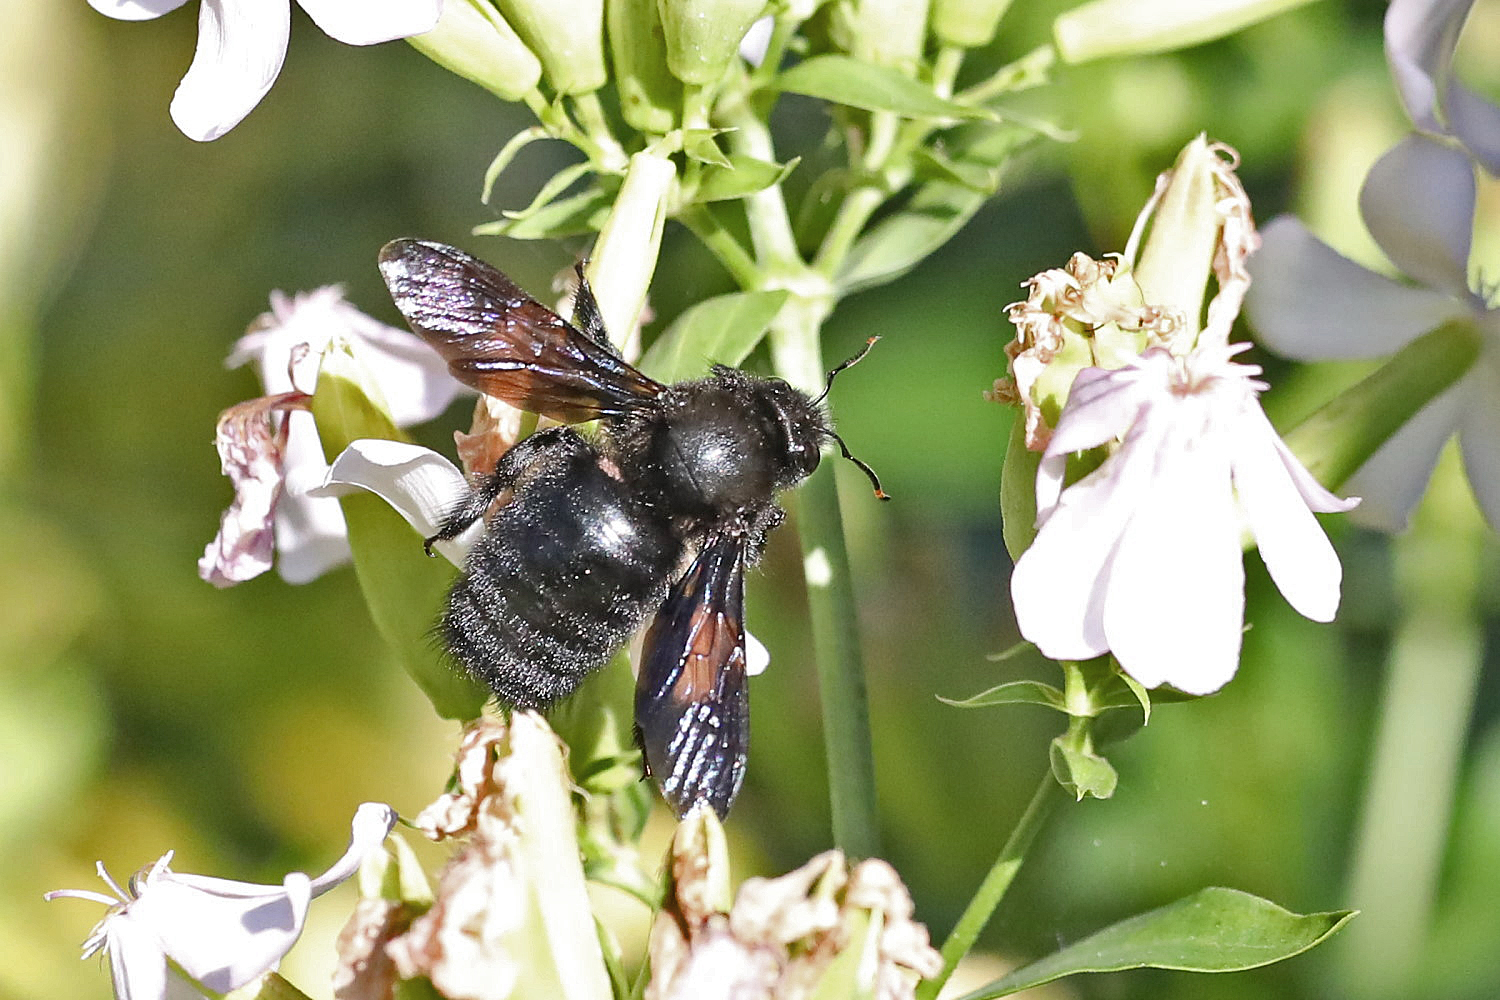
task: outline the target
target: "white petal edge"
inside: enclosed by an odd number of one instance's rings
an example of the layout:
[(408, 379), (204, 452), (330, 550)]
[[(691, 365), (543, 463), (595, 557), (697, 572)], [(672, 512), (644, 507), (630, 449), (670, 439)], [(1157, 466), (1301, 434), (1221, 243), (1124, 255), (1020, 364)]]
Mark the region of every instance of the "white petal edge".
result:
[(153, 19), (182, 6), (187, 0), (88, 0), (90, 6), (99, 13), (109, 17), (122, 20), (135, 21)]
[(166, 956), (148, 928), (132, 920), (130, 913), (115, 913), (105, 918), (105, 946), (109, 961), (116, 1000), (160, 1000), (166, 995), (168, 974)]
[(1144, 686), (1153, 688), (1165, 683), (1189, 694), (1206, 695), (1224, 686), (1237, 671), (1244, 614), (1244, 582), (1239, 518), (1234, 506), (1226, 458), (1197, 449), (1179, 448), (1169, 443), (1160, 454), (1160, 469), (1151, 482), (1151, 500), (1142, 504), (1120, 540), (1102, 610), (1108, 645), (1123, 669)]
[(1108, 651), (1102, 623), (1102, 603), (1108, 583), (1113, 550), (1139, 504), (1147, 500), (1154, 453), (1161, 432), (1158, 425), (1147, 422), (1131, 430), (1121, 448), (1096, 470), (1064, 491), (1057, 505), (1013, 570), (1010, 591), (1020, 634), (1053, 659), (1086, 659)]
[(1418, 128), (1430, 132), (1442, 132), (1442, 126), (1438, 118), (1438, 82), (1449, 78), (1452, 60), (1459, 35), (1474, 0), (1392, 0), (1384, 20), (1385, 49), (1391, 74), (1409, 117)]
[(175, 93), (170, 109), (172, 118), (184, 135), (198, 141), (213, 141), (234, 127), (262, 100), (276, 78), (284, 61), (290, 30), (290, 0), (200, 0), (198, 43), (193, 61)]
[(1278, 452), (1276, 433), (1258, 406), (1235, 429), (1232, 457), (1234, 482), (1241, 507), (1256, 541), (1262, 560), (1288, 603), (1303, 616), (1318, 622), (1333, 621), (1339, 605), (1342, 570), (1338, 556)]
[[(167, 955), (193, 979), (215, 993), (225, 993), (239, 988), (277, 965), (301, 935), (310, 901), (309, 879), (305, 874), (293, 872), (271, 894), (235, 896), (197, 887), (192, 876), (164, 875), (133, 904), (132, 914), (141, 910)], [(253, 889), (273, 888), (249, 885)]]
[(1152, 370), (1152, 359), (1143, 356), (1143, 367), (1116, 369), (1086, 368), (1079, 372), (1070, 387), (1068, 399), (1046, 451), (1049, 457), (1085, 450), (1124, 436), (1136, 418), (1142, 405), (1166, 386), (1162, 373)]
[(1464, 381), (1459, 436), (1465, 471), (1478, 503), (1492, 529), (1500, 530), (1500, 361), (1491, 354), (1482, 357)]
[(1476, 186), (1472, 161), (1462, 149), (1451, 147), (1419, 133), (1413, 133), (1382, 156), (1371, 169), (1359, 194), (1361, 216), (1376, 242), (1400, 271), (1421, 284), (1466, 301), (1469, 297), (1467, 271), (1474, 221)]
[(1347, 482), (1345, 488), (1361, 497), (1361, 505), (1349, 515), (1356, 524), (1384, 532), (1399, 532), (1406, 528), (1410, 515), (1424, 492), (1443, 446), (1456, 430), (1465, 378), (1432, 400), (1378, 449), (1372, 456)]
[(1262, 247), (1248, 262), (1253, 279), (1244, 307), (1258, 342), (1279, 355), (1305, 361), (1381, 357), (1391, 354), (1448, 319), (1467, 312), (1467, 307), (1446, 294), (1401, 284), (1349, 260), (1313, 235), (1295, 217), (1283, 215), (1271, 220), (1261, 231)]
[[(445, 516), (468, 491), (468, 485), (462, 473), (444, 457), (428, 449), (407, 443), (376, 439), (361, 439), (353, 442), (335, 459), (322, 486), (309, 491), (310, 495), (325, 497), (345, 495), (358, 489), (367, 490), (387, 501), (424, 539), (436, 534)], [(460, 567), (469, 548), (483, 531), (482, 519), (456, 539), (436, 542), (432, 548)]]
[(1500, 108), (1455, 81), (1451, 81), (1445, 105), (1451, 131), (1480, 163), (1491, 176), (1500, 175)]
[(441, 14), (443, 0), (298, 0), (301, 7), (325, 34), (347, 44), (364, 46), (425, 33), (435, 27)]
[(286, 583), (302, 585), (349, 561), (351, 557), (342, 510), (336, 499), (312, 495), (311, 491), (323, 483), (327, 470), (314, 418), (306, 411), (293, 411), (286, 415), (289, 425), (283, 468), (283, 490), (276, 507), (274, 523), (277, 573)]

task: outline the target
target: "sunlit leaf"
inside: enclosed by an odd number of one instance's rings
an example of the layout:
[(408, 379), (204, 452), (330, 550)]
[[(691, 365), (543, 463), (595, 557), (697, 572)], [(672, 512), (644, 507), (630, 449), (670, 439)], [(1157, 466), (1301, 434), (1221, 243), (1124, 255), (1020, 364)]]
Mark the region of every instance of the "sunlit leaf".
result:
[(737, 366), (754, 348), (787, 298), (786, 290), (774, 290), (728, 294), (703, 301), (684, 311), (643, 356), (640, 367), (655, 378), (668, 383), (705, 374), (709, 362)]
[(955, 700), (939, 696), (938, 700), (955, 707), (973, 708), (1012, 704), (1035, 704), (1065, 712), (1065, 704), (1063, 692), (1054, 686), (1036, 681), (1022, 680), (1002, 684), (975, 695), (967, 699)]
[(775, 82), (778, 89), (871, 111), (885, 111), (909, 118), (952, 119), (993, 118), (995, 113), (985, 108), (967, 105), (938, 96), (929, 86), (892, 68), (865, 62), (846, 55), (828, 54), (807, 59), (781, 74)]
[(1168, 905), (1121, 921), (964, 996), (961, 1000), (988, 1000), (1008, 995), (1081, 972), (1105, 972), (1148, 967), (1193, 972), (1232, 972), (1259, 967), (1295, 956), (1319, 944), (1348, 922), (1357, 911), (1343, 910), (1305, 915), (1295, 914), (1267, 900), (1233, 889), (1211, 886)]
[(595, 232), (601, 228), (614, 198), (611, 193), (600, 188), (592, 188), (577, 195), (554, 201), (530, 217), (522, 219), (503, 219), (476, 226), (473, 232), (477, 235), (501, 235), (516, 239), (552, 239)]
[(780, 183), (797, 165), (801, 158), (796, 158), (785, 164), (779, 164), (733, 153), (728, 159), (728, 167), (708, 170), (696, 192), (697, 201), (715, 201), (741, 198)]

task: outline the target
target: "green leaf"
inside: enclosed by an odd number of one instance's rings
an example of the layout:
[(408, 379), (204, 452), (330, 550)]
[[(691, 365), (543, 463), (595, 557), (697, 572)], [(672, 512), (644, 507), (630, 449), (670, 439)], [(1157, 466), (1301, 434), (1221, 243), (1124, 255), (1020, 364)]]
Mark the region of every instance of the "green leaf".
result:
[(980, 164), (953, 161), (940, 150), (932, 149), (919, 149), (912, 155), (917, 175), (922, 180), (936, 179), (959, 185), (986, 196), (993, 193), (999, 186), (999, 167), (991, 167)]
[(884, 111), (910, 118), (943, 119), (983, 119), (996, 117), (989, 109), (965, 104), (938, 96), (930, 87), (895, 69), (865, 62), (846, 55), (828, 54), (807, 59), (781, 74), (774, 83), (778, 89), (870, 111)]
[(1259, 897), (1229, 888), (1209, 887), (1168, 905), (1121, 921), (965, 996), (960, 1000), (990, 1000), (1082, 972), (1107, 972), (1148, 967), (1193, 972), (1235, 972), (1267, 965), (1299, 954), (1319, 944), (1347, 923), (1358, 911), (1344, 910), (1304, 915), (1295, 914)]
[[(374, 494), (361, 492), (339, 498), (346, 523), (356, 576), (375, 627), (395, 653), (399, 661), (444, 718), (467, 720), (478, 716), (490, 692), (454, 667), (431, 640), (431, 630), (456, 571), (445, 559), (425, 557), (420, 538), (397, 512)], [(360, 388), (352, 359), (330, 350), (320, 374), (312, 407), (327, 460), (331, 462), (351, 441), (361, 438), (404, 440), (404, 436)]]
[(542, 126), (534, 126), (517, 133), (504, 145), (486, 170), (482, 189), (481, 202), (488, 205), (492, 194), (494, 185), (513, 159), (523, 148), (531, 143), (549, 137), (547, 132)]
[(789, 295), (784, 289), (728, 294), (708, 299), (687, 309), (651, 347), (642, 358), (640, 368), (659, 380), (669, 383), (703, 375), (709, 362), (736, 366), (753, 350)]
[(717, 167), (726, 168), (732, 164), (717, 144), (716, 138), (724, 129), (685, 129), (681, 132), (683, 153), (689, 158)]
[(1037, 681), (1023, 680), (1001, 684), (964, 700), (954, 700), (938, 696), (938, 700), (953, 707), (972, 708), (1011, 704), (1029, 704), (1040, 705), (1060, 711), (1066, 710), (1063, 692), (1054, 686)]
[(528, 218), (520, 219), (504, 219), (476, 226), (473, 231), (477, 235), (500, 235), (515, 239), (552, 239), (596, 232), (603, 226), (614, 197), (609, 191), (596, 187), (576, 195), (555, 201)]
[[(836, 286), (841, 296), (898, 278), (948, 241), (998, 189), (1001, 167), (1019, 147), (1035, 137), (1035, 131), (1013, 123), (970, 125), (956, 133), (947, 151), (947, 163), (966, 178), (963, 183), (938, 178), (919, 187), (905, 206), (874, 225), (855, 242), (837, 277)], [(981, 176), (993, 177), (993, 187), (978, 189), (971, 185)]]
[(702, 202), (728, 200), (741, 198), (780, 183), (800, 163), (800, 156), (783, 165), (733, 153), (728, 159), (728, 167), (707, 170), (695, 194), (695, 200)]
[(1078, 802), (1088, 796), (1103, 800), (1112, 796), (1118, 782), (1118, 774), (1107, 759), (1095, 753), (1087, 740), (1076, 744), (1070, 733), (1054, 738), (1049, 748), (1050, 765), (1055, 778)]

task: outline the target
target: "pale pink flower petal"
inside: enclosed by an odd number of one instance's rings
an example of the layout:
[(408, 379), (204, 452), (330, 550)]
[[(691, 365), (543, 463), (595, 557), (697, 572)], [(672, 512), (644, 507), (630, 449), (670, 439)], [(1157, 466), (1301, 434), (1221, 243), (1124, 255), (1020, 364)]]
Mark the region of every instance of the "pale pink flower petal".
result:
[(441, 13), (443, 0), (298, 0), (301, 7), (325, 34), (347, 44), (356, 45), (376, 44), (427, 32), (435, 26)]
[(184, 4), (187, 0), (88, 0), (90, 6), (100, 13), (116, 19), (127, 20), (143, 20), (155, 18), (176, 9)]
[(1467, 310), (1446, 293), (1410, 286), (1375, 273), (1335, 252), (1291, 216), (1278, 216), (1261, 229), (1262, 247), (1248, 262), (1253, 278), (1244, 306), (1259, 343), (1284, 356), (1307, 361), (1387, 356), (1446, 320)]
[(1479, 505), (1490, 527), (1500, 529), (1500, 360), (1492, 352), (1482, 356), (1463, 383), (1463, 409), (1459, 421), (1459, 438), (1466, 473)]
[(1399, 532), (1406, 528), (1410, 515), (1424, 492), (1443, 446), (1456, 429), (1462, 401), (1462, 382), (1433, 399), (1379, 448), (1349, 479), (1345, 488), (1362, 498), (1361, 507), (1350, 515), (1356, 523), (1385, 532)]
[(201, 0), (199, 12), (199, 34), (194, 59), (176, 91), (170, 109), (173, 120), (185, 135), (199, 141), (212, 141), (240, 123), (267, 93), (282, 67), (290, 32), (290, 8), (288, 0)]
[(201, 578), (223, 588), (250, 579), (270, 569), (274, 550), (272, 521), (283, 484), (284, 433), (274, 425), (274, 411), (306, 399), (294, 393), (249, 401), (225, 411), (219, 419), (215, 441), (224, 475), (230, 479), (235, 491), (234, 499), (223, 515), (219, 531), (198, 563)]
[(1492, 177), (1500, 174), (1500, 108), (1454, 80), (1450, 82), (1446, 105), (1451, 133), (1460, 140), (1468, 151)]
[[(1311, 503), (1332, 500), (1347, 510), (1358, 502), (1340, 501), (1319, 486), (1317, 496), (1309, 498), (1289, 469), (1279, 439), (1258, 406), (1235, 432), (1233, 456), (1234, 477), (1238, 498), (1267, 569), (1288, 603), (1303, 616), (1320, 623), (1334, 620), (1340, 600), (1341, 568), (1338, 556), (1311, 510)], [(1293, 457), (1290, 463), (1302, 469)], [(1302, 470), (1307, 481), (1312, 479)]]
[[(1135, 420), (1150, 388), (1141, 386), (1149, 378), (1137, 368), (1110, 369), (1090, 368), (1079, 372), (1069, 391), (1067, 404), (1045, 452), (1051, 456), (1086, 450), (1121, 437)], [(1142, 366), (1160, 364), (1159, 360), (1142, 359), (1138, 364)], [(1161, 381), (1158, 375), (1148, 380), (1153, 383)]]
[(1164, 445), (1158, 455), (1148, 500), (1138, 505), (1115, 553), (1101, 616), (1111, 651), (1125, 671), (1148, 688), (1166, 683), (1190, 694), (1208, 694), (1223, 686), (1237, 670), (1244, 613), (1242, 553), (1226, 454), (1214, 452), (1217, 442), (1204, 441), (1191, 448), (1179, 441)]
[(1500, 173), (1500, 110), (1459, 83), (1453, 73), (1452, 60), (1462, 30), (1474, 0), (1392, 0), (1384, 22), (1386, 55), (1393, 79), (1409, 116), (1420, 131), (1435, 135), (1451, 135), (1459, 139), (1491, 174)]
[(1472, 163), (1463, 150), (1447, 146), (1416, 132), (1384, 154), (1371, 169), (1360, 192), (1361, 215), (1370, 233), (1398, 269), (1418, 282), (1462, 300), (1470, 300), (1466, 268), (1472, 240), (1476, 188)]
[(350, 561), (346, 524), (338, 500), (314, 495), (310, 492), (322, 485), (328, 468), (312, 414), (303, 411), (287, 414), (287, 438), (285, 450), (283, 491), (276, 505), (274, 524), (277, 574), (287, 583), (298, 586)]

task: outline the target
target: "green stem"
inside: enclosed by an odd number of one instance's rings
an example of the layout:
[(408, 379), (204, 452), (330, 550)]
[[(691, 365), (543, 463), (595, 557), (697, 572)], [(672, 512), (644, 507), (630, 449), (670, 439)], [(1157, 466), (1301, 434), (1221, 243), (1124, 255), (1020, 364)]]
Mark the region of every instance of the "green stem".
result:
[(679, 212), (677, 217), (713, 254), (743, 289), (752, 290), (759, 287), (761, 280), (760, 270), (755, 260), (733, 235), (721, 225), (710, 210), (701, 204), (695, 204)]
[(986, 876), (941, 949), (944, 964), (942, 972), (935, 978), (921, 982), (916, 991), (916, 1000), (934, 1000), (964, 957), (968, 954), (1019, 871), (1030, 845), (1058, 802), (1062, 800), (1058, 783), (1048, 771)]
[(596, 92), (573, 95), (572, 102), (580, 124), (598, 151), (603, 169), (610, 171), (623, 171), (629, 158), (610, 128)]
[(876, 807), (876, 793), (865, 678), (858, 636), (856, 608), (849, 570), (833, 469), (828, 462), (794, 494), (802, 543), (822, 707), (834, 842), (848, 855), (866, 857), (879, 854), (880, 845)]

